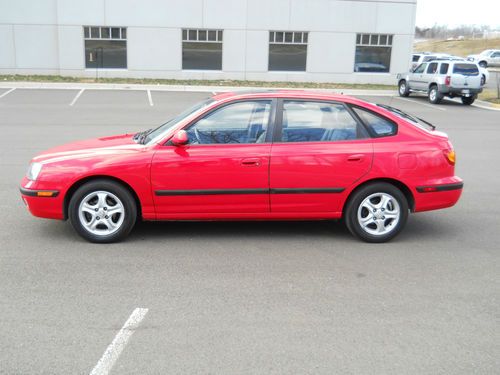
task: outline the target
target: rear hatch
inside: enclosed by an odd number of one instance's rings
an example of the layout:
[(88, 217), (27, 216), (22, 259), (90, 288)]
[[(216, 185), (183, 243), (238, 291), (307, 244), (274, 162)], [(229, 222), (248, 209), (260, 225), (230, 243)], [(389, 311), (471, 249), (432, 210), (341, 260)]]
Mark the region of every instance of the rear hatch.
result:
[(455, 88), (464, 89), (477, 89), (481, 87), (481, 76), (477, 65), (472, 63), (462, 62), (458, 63), (454, 63), (451, 74), (451, 87)]

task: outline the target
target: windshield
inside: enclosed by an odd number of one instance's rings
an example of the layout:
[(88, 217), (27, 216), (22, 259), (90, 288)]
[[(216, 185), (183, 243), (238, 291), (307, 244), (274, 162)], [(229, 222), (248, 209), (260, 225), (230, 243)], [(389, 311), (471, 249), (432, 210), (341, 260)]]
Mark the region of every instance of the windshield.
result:
[(174, 126), (184, 119), (200, 111), (205, 108), (209, 105), (215, 101), (211, 98), (200, 102), (189, 108), (167, 122), (161, 125), (157, 128), (148, 133), (143, 142), (145, 144), (152, 143), (157, 141), (162, 138), (165, 132)]
[(428, 130), (428, 129), (435, 130), (436, 127), (430, 123), (418, 117), (409, 114), (399, 109), (386, 105), (381, 104), (377, 104), (377, 106), (385, 109), (395, 115), (420, 128)]

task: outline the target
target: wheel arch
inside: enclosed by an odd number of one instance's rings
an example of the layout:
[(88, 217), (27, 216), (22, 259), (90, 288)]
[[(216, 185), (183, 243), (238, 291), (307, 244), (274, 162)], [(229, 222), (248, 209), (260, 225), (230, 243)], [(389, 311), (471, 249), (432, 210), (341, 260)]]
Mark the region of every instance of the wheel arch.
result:
[(364, 181), (351, 190), (342, 208), (342, 217), (345, 217), (345, 211), (350, 201), (357, 191), (366, 186), (373, 183), (384, 182), (392, 185), (397, 188), (402, 192), (406, 199), (411, 212), (414, 212), (415, 208), (415, 199), (409, 187), (405, 184), (398, 180), (389, 178), (376, 178)]
[(141, 202), (137, 194), (133, 188), (129, 184), (123, 180), (112, 176), (106, 175), (92, 175), (80, 179), (74, 182), (67, 191), (64, 198), (63, 207), (63, 216), (64, 220), (68, 220), (68, 215), (69, 203), (73, 194), (74, 194), (77, 189), (86, 183), (96, 180), (105, 180), (112, 181), (121, 185), (127, 189), (131, 194), (136, 204), (137, 210), (137, 214), (138, 218), (142, 218), (142, 213)]

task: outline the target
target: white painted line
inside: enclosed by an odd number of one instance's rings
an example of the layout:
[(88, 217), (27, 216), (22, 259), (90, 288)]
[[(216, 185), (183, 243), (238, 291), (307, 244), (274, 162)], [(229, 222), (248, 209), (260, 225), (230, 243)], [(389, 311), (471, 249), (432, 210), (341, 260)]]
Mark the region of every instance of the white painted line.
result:
[(72, 101), (72, 102), (68, 105), (73, 106), (81, 95), (81, 94), (86, 90), (82, 88), (76, 95)]
[(148, 89), (147, 92), (149, 102), (150, 106), (154, 106), (153, 100), (152, 99), (151, 90)]
[(121, 329), (117, 334), (112, 342), (108, 347), (99, 361), (90, 373), (90, 375), (107, 375), (112, 368), (118, 358), (126, 345), (130, 337), (148, 312), (148, 308), (136, 308), (132, 313)]
[(419, 102), (421, 101), (416, 101), (401, 97), (397, 96), (394, 96), (394, 98), (401, 100), (407, 101), (413, 103), (419, 104), (430, 108), (439, 110), (444, 111), (446, 111), (446, 109), (441, 107), (438, 106), (440, 105), (433, 105), (425, 103)]
[(11, 88), (11, 89), (0, 95), (0, 99), (1, 98), (7, 95), (16, 89), (17, 88)]

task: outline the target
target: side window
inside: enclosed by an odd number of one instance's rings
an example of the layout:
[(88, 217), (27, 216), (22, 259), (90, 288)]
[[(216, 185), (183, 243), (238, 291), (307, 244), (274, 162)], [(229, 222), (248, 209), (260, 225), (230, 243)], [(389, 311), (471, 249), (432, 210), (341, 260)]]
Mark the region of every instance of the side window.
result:
[(412, 62), (418, 62), (420, 57), (420, 55), (413, 55), (412, 58)]
[(189, 140), (189, 144), (240, 144), (263, 143), (268, 126), (271, 105), (271, 101), (251, 101), (239, 102), (227, 105), (210, 113), (206, 116), (198, 121), (187, 129)]
[(440, 67), (440, 74), (447, 74), (449, 66), (449, 64), (447, 63), (442, 63)]
[(285, 100), (283, 107), (283, 115), (281, 139), (282, 142), (327, 142), (351, 140), (368, 137), (364, 130), (351, 115), (346, 108), (342, 104), (334, 103), (297, 101)]
[(427, 74), (435, 74), (437, 70), (438, 63), (434, 62), (435, 63), (430, 63), (427, 70)]
[(420, 65), (415, 69), (414, 73), (423, 73), (427, 65), (428, 64), (424, 63)]
[(397, 125), (392, 121), (370, 111), (365, 110), (358, 107), (352, 107), (355, 112), (361, 119), (373, 132), (377, 137), (389, 136), (397, 134)]

